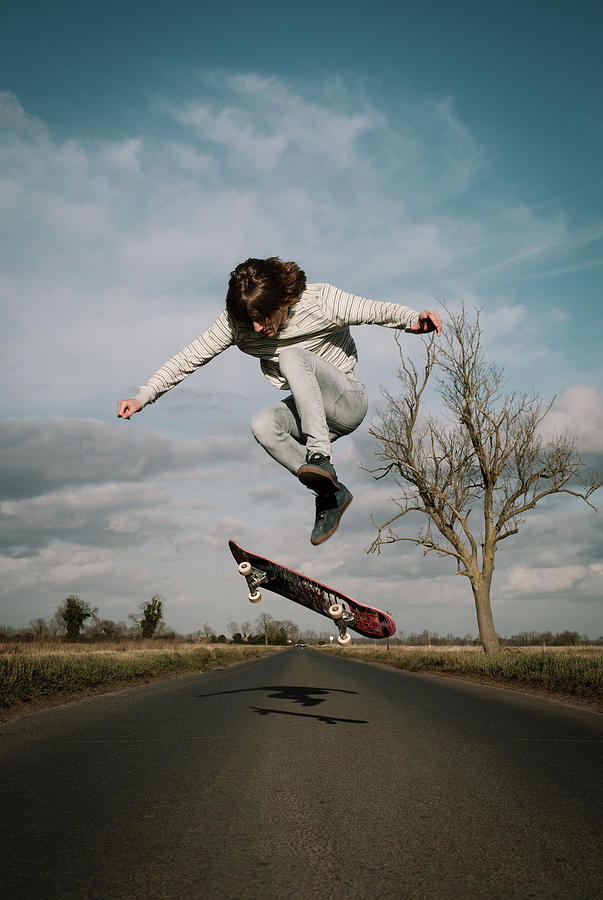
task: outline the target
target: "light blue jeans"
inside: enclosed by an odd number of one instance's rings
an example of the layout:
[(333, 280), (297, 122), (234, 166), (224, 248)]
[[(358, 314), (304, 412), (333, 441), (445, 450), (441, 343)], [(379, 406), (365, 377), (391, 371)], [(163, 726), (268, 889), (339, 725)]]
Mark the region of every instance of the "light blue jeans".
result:
[(306, 459), (306, 453), (320, 452), (331, 458), (331, 443), (356, 429), (364, 419), (368, 406), (365, 387), (352, 375), (345, 374), (308, 350), (298, 347), (290, 347), (282, 350), (279, 359), (280, 368), (289, 385), (291, 396), (257, 413), (252, 419), (251, 426), (255, 438), (273, 458), (295, 475)]

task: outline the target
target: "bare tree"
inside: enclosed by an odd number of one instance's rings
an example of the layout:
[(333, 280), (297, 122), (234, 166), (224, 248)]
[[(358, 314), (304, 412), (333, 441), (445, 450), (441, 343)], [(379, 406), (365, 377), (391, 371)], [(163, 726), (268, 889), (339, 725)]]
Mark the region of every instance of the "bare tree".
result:
[(29, 627), (30, 627), (35, 639), (40, 639), (48, 635), (50, 630), (49, 625), (45, 619), (41, 617), (30, 620)]
[(268, 644), (274, 628), (274, 618), (269, 612), (263, 612), (257, 617), (256, 622), (257, 626), (264, 634), (266, 646)]
[[(402, 356), (398, 375), (403, 391), (397, 399), (384, 391), (388, 407), (370, 431), (377, 443), (376, 457), (383, 465), (371, 470), (378, 478), (391, 477), (401, 490), (394, 500), (399, 510), (389, 521), (377, 526), (378, 534), (368, 551), (377, 553), (384, 544), (409, 540), (441, 556), (451, 556), (457, 563), (457, 573), (468, 577), (474, 596), (480, 638), (487, 654), (499, 650), (492, 614), (490, 598), (496, 550), (501, 541), (517, 533), (527, 513), (548, 495), (566, 493), (583, 500), (594, 509), (588, 499), (603, 481), (594, 473), (587, 480), (580, 475), (583, 465), (575, 441), (565, 433), (547, 441), (541, 437), (541, 425), (552, 404), (544, 405), (540, 396), (515, 393), (503, 395), (503, 370), (483, 359), (479, 310), (472, 321), (463, 307), (458, 314), (447, 311), (449, 321), (440, 341), (426, 340), (425, 367), (420, 370)], [(416, 537), (401, 537), (393, 530), (393, 524), (411, 512), (422, 513), (428, 520)], [(443, 402), (444, 418), (422, 414), (421, 403), (429, 383), (433, 383)], [(470, 521), (475, 506), (480, 510)]]
[(214, 628), (207, 622), (202, 625), (201, 632), (205, 638), (208, 642), (215, 633)]
[(286, 635), (287, 640), (293, 642), (297, 641), (299, 637), (299, 627), (291, 620), (280, 620), (277, 624), (279, 628), (283, 629)]
[(154, 595), (151, 600), (146, 603), (141, 603), (139, 607), (140, 612), (137, 614), (130, 614), (129, 619), (140, 628), (142, 637), (146, 639), (151, 638), (155, 635), (159, 628), (162, 620), (165, 600), (161, 595)]

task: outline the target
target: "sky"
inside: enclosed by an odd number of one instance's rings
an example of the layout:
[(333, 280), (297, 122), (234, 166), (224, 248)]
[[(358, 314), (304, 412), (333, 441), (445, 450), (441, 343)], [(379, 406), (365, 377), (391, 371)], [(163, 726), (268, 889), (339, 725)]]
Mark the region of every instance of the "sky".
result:
[[(232, 348), (128, 422), (115, 419), (117, 400), (133, 395), (163, 362), (208, 327), (223, 307), (229, 272), (248, 256), (295, 259), (311, 281), (330, 282), (347, 291), (415, 308), (481, 308), (485, 354), (505, 371), (508, 390), (535, 392), (553, 404), (546, 428), (571, 431), (587, 464), (603, 470), (602, 286), (603, 266), (603, 84), (600, 4), (514, 0), (498, 6), (474, 2), (314, 2), (295, 7), (273, 2), (78, 2), (23, 0), (5, 5), (0, 42), (0, 338), (4, 379), (0, 427), (0, 624), (19, 627), (38, 617), (50, 618), (67, 594), (77, 593), (105, 618), (120, 621), (157, 593), (165, 598), (165, 621), (183, 634), (209, 624), (218, 632), (257, 617), (226, 545), (229, 538), (391, 613), (401, 632), (478, 633), (470, 587), (447, 559), (437, 559), (404, 541), (367, 556), (377, 522), (392, 516), (394, 487), (368, 474), (374, 445), (368, 429), (385, 405), (380, 388), (396, 391), (397, 349), (391, 330), (366, 326), (353, 329), (360, 357), (356, 375), (367, 385), (371, 408), (359, 431), (335, 444), (333, 462), (355, 498), (335, 536), (316, 549), (308, 543), (314, 516), (313, 496), (262, 451), (248, 429), (252, 413), (281, 399), (251, 358)], [(573, 498), (556, 497), (530, 513), (518, 536), (501, 544), (491, 595), (497, 632), (568, 629), (595, 637), (603, 633), (602, 515)], [(319, 632), (329, 625), (322, 619), (266, 592), (261, 610)], [(422, 341), (403, 334), (403, 351), (419, 361)]]

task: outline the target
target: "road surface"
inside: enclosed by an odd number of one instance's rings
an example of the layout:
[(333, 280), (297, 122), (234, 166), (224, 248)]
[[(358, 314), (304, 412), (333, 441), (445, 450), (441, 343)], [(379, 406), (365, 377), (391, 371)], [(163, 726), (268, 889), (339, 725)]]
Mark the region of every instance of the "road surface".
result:
[(413, 898), (601, 898), (600, 829), (602, 718), (593, 713), (511, 691), (434, 676), (409, 674), (308, 650), (293, 649), (226, 669), (138, 686), (24, 716), (0, 726), (2, 820), (0, 881), (4, 898), (175, 898)]

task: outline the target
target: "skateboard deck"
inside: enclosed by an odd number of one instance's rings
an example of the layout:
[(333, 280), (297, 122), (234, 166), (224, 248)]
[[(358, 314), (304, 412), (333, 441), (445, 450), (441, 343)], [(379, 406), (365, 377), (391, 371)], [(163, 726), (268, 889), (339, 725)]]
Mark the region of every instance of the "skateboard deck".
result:
[(238, 565), (240, 574), (246, 578), (249, 589), (248, 597), (251, 602), (258, 602), (261, 598), (260, 588), (265, 588), (328, 618), (336, 625), (339, 631), (338, 642), (343, 645), (350, 643), (352, 637), (346, 632), (349, 628), (366, 637), (376, 639), (391, 637), (395, 633), (396, 625), (389, 615), (378, 609), (361, 603), (334, 589), (305, 575), (245, 549), (234, 540), (229, 540), (229, 548)]

